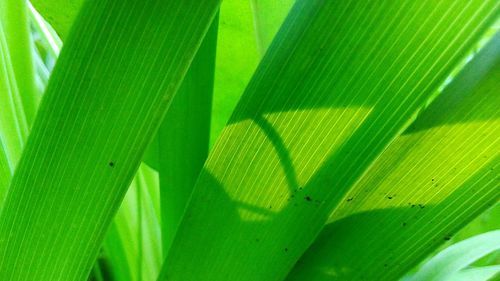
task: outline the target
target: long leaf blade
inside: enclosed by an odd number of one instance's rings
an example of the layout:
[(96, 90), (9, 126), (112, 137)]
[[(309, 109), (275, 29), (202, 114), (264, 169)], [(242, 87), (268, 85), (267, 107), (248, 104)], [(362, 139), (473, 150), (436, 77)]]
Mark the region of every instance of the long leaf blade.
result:
[(498, 200), (498, 175), (495, 171), (499, 165), (498, 142), (499, 126), (498, 113), (494, 105), (500, 102), (498, 95), (494, 94), (500, 75), (500, 35), (498, 35), (453, 81), (408, 130), (389, 147), (345, 197), (318, 238), (296, 265), (289, 275), (287, 280), (300, 280), (306, 276), (310, 280), (361, 280), (368, 278), (391, 280), (399, 277), (437, 247), (448, 240), (455, 231)]
[(139, 164), (143, 151), (157, 128), (217, 8), (218, 1), (187, 1), (177, 2), (154, 1), (140, 2), (131, 1), (88, 1), (80, 13), (64, 46), (40, 108), (39, 114), (15, 175), (0, 220), (0, 275), (7, 280), (83, 280), (88, 273), (96, 256), (106, 230)]
[(475, 42), (495, 19), (499, 11), (499, 3), (492, 1), (425, 1), (421, 2), (369, 1), (299, 1), (292, 10), (258, 69), (231, 119), (214, 148), (199, 178), (190, 204), (165, 264), (160, 280), (278, 280), (283, 278), (319, 232), (333, 208), (379, 154), (408, 123), (421, 106), (434, 95), (438, 87)]

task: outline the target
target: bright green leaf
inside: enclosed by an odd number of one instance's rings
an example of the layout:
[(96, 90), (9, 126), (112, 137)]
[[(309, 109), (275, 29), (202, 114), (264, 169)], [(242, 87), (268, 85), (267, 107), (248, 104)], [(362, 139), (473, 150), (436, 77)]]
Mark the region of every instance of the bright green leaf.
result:
[(249, 2), (238, 0), (224, 0), (220, 8), (219, 19), (219, 25), (217, 43), (216, 66), (214, 84), (214, 91), (213, 96), (210, 141), (212, 147), (227, 122), (260, 60), (255, 39), (251, 7)]
[(10, 59), (1, 58), (2, 61), (9, 61), (12, 65), (13, 77), (18, 89), (20, 101), (17, 106), (22, 106), (27, 124), (31, 126), (35, 118), (36, 112), (40, 98), (37, 93), (35, 85), (34, 66), (32, 59), (31, 46), (29, 31), (27, 2), (23, 0), (0, 0), (0, 23), (2, 26), (2, 40), (6, 40), (2, 44), (4, 49), (3, 57), (7, 51)]
[(158, 132), (159, 150), (159, 167), (162, 220), (163, 249), (166, 253), (170, 247), (192, 191), (196, 180), (202, 168), (208, 154), (211, 110), (212, 101), (218, 21), (217, 17), (212, 24), (194, 59)]
[(500, 272), (500, 265), (496, 265), (494, 266), (486, 266), (482, 267), (472, 268), (465, 269), (445, 279), (445, 281), (483, 281), (492, 280), (491, 278), (497, 276)]
[(257, 42), (260, 54), (265, 53), (286, 16), (296, 0), (250, 0), (252, 7)]
[(496, 1), (334, 1), (315, 0), (297, 2), (257, 70), (229, 123), (214, 147), (197, 182), (193, 195), (165, 264), (160, 280), (278, 280), (283, 278), (321, 230), (332, 210), (385, 148), (406, 126), (422, 106), (433, 97), (450, 72), (461, 60), (497, 17), (500, 4)]
[(358, 183), (344, 197), (320, 235), (288, 276), (288, 280), (300, 280), (307, 276), (308, 280), (362, 280), (369, 278), (380, 280), (392, 280), (401, 276), (441, 244), (450, 239), (453, 234), (465, 224), (497, 201), (499, 197), (497, 172), (500, 156), (498, 152), (500, 127), (496, 105), (500, 103), (500, 96), (495, 94), (500, 76), (500, 34), (448, 85), (444, 91), (404, 134), (397, 138), (394, 142), (377, 160)]
[(64, 46), (46, 92), (30, 137), (13, 179), (0, 220), (0, 275), (7, 280), (83, 280), (89, 272), (95, 259), (107, 228), (125, 193), (139, 164), (145, 148), (157, 129), (217, 9), (218, 1), (154, 1), (140, 2), (128, 0), (124, 1), (87, 1), (80, 13)]

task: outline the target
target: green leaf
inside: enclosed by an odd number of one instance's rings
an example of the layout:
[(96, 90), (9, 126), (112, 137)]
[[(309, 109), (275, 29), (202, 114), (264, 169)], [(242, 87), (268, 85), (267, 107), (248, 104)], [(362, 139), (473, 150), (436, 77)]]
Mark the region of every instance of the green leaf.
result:
[(210, 146), (211, 148), (219, 136), (230, 117), (245, 88), (260, 60), (256, 45), (251, 6), (247, 1), (235, 0), (224, 0), (221, 5), (219, 15), (216, 62), (212, 108), (212, 118), (210, 137)]
[(358, 183), (345, 196), (333, 213), (321, 234), (296, 265), (287, 280), (300, 280), (307, 276), (308, 280), (362, 280), (369, 277), (378, 280), (392, 280), (401, 276), (441, 244), (450, 239), (452, 234), (498, 200), (498, 172), (500, 156), (498, 151), (500, 127), (496, 105), (500, 102), (500, 96), (495, 94), (500, 76), (500, 34), (445, 88), (441, 95), (419, 117), (377, 160)]
[(36, 9), (36, 10), (40, 12), (48, 22), (56, 31), (59, 36), (64, 40), (65, 40), (69, 33), (70, 29), (73, 24), (78, 13), (82, 6), (85, 1), (83, 0), (49, 0), (51, 1), (43, 0), (31, 0), (31, 2)]
[(27, 1), (21, 0), (2, 0), (0, 3), (0, 23), (2, 27), (1, 35), (5, 41), (2, 45), (3, 51), (8, 53), (9, 59), (1, 58), (7, 62), (9, 61), (12, 65), (13, 78), (12, 82), (16, 84), (19, 92), (19, 101), (18, 105), (23, 107), (26, 122), (30, 127), (33, 123), (40, 98), (36, 91), (35, 82), (34, 70), (31, 51), (31, 42), (29, 32)]
[[(3, 146), (0, 142), (0, 202), (4, 202), (3, 201), (6, 194), (7, 188), (11, 178), (10, 169), (8, 163), (7, 157)], [(0, 209), (1, 211), (1, 206)]]
[(7, 280), (84, 280), (89, 273), (107, 229), (138, 167), (145, 148), (157, 129), (217, 9), (218, 1), (154, 1), (140, 2), (128, 0), (124, 1), (88, 1), (82, 9), (63, 48), (43, 99), (38, 116), (11, 185), (0, 219), (0, 276)]
[(218, 17), (212, 24), (193, 61), (182, 83), (162, 124), (158, 133), (160, 163), (159, 167), (162, 220), (163, 251), (167, 252), (170, 247), (197, 178), (208, 155), (211, 111), (217, 37)]
[(159, 280), (278, 280), (284, 278), (293, 265), (319, 233), (331, 212), (345, 194), (393, 139), (403, 130), (423, 104), (433, 97), (450, 72), (497, 17), (500, 4), (496, 1), (404, 1), (335, 1), (314, 0), (297, 2), (257, 70), (230, 121), (212, 151), (198, 180), (189, 205), (163, 269)]
[(500, 271), (500, 265), (496, 265), (492, 266), (487, 266), (474, 268), (470, 268), (462, 270), (453, 275), (448, 277), (445, 281), (483, 281), (492, 280), (491, 278), (495, 277)]
[[(41, 35), (40, 37), (44, 44), (45, 49), (47, 50), (51, 57), (56, 58), (59, 54), (60, 50), (62, 46), (62, 41), (53, 29), (38, 12), (29, 2), (29, 15), (32, 23), (36, 31)], [(64, 17), (61, 13), (56, 14), (61, 17)], [(47, 1), (45, 2), (52, 3), (52, 1)]]
[(27, 137), (29, 129), (24, 109), (22, 105), (22, 100), (16, 80), (14, 69), (9, 50), (5, 31), (4, 31), (2, 22), (0, 22), (0, 102), (2, 105), (2, 110), (0, 110), (0, 133), (1, 161), (2, 165), (0, 167), (3, 175), (0, 184), (0, 207), (7, 192), (8, 183), (12, 174), (21, 155), (23, 145)]
[(296, 0), (251, 0), (257, 42), (260, 54), (264, 54), (268, 48), (282, 23), (295, 1)]
[(107, 253), (111, 266), (115, 271), (115, 275), (121, 275), (130, 276), (128, 280), (154, 280), (158, 274), (162, 260), (161, 237), (160, 228), (159, 185), (157, 173), (146, 165), (141, 165), (118, 212), (115, 217), (112, 228), (114, 230), (108, 234), (103, 246)]
[(500, 230), (497, 230), (478, 235), (453, 245), (447, 248), (425, 263), (417, 273), (412, 276), (409, 280), (414, 281), (423, 281), (455, 280), (451, 278), (464, 268), (480, 258), (496, 250), (500, 249)]

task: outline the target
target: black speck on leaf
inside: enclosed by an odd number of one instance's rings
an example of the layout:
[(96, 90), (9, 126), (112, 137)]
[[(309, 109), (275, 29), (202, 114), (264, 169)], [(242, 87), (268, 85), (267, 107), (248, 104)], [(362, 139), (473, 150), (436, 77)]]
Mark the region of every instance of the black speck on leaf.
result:
[(109, 166), (112, 167), (114, 167), (114, 162), (109, 162)]
[(305, 200), (310, 201), (312, 200), (310, 196), (306, 196), (305, 199)]
[(406, 222), (403, 222), (402, 225), (404, 227), (407, 225)]
[(287, 252), (288, 252), (288, 248), (285, 248), (284, 251)]
[(394, 197), (390, 196), (387, 196), (388, 199), (392, 199)]
[(348, 202), (352, 201), (354, 198), (352, 197), (350, 198), (348, 198), (347, 201)]
[(449, 241), (451, 239), (451, 235), (448, 235), (444, 237), (444, 239), (445, 241)]
[(421, 209), (425, 208), (425, 205), (421, 204), (418, 204), (418, 205)]

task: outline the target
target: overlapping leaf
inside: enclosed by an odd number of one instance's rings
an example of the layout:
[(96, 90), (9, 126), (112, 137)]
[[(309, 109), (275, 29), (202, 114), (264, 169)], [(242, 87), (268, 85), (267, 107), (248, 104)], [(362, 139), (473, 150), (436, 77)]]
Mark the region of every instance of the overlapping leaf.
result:
[(422, 105), (435, 95), (438, 87), (498, 15), (499, 4), (495, 1), (410, 1), (406, 2), (384, 1), (298, 1), (256, 72), (236, 110), (211, 154), (197, 183), (192, 199), (168, 257), (160, 280), (277, 280), (283, 278), (320, 231), (332, 210), (382, 151), (409, 122)]
[(343, 199), (316, 241), (296, 265), (289, 275), (288, 280), (344, 280), (360, 280), (369, 279), (392, 280), (398, 278), (438, 246), (451, 238), (454, 233), (475, 216), (497, 202), (499, 197), (498, 180), (500, 121), (497, 107), (500, 102), (500, 96), (496, 94), (500, 77), (500, 34), (446, 87), (443, 92), (403, 135), (399, 137), (378, 159), (362, 178)]
[(170, 2), (160, 1), (88, 1), (79, 15), (66, 42), (50, 82), (29, 140), (13, 180), (0, 220), (0, 275), (7, 280), (81, 280), (86, 277), (96, 256), (106, 230), (139, 164), (143, 151), (156, 130), (196, 51), (217, 9), (218, 0), (201, 2), (195, 1)]

